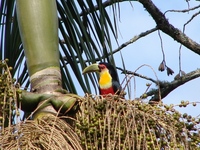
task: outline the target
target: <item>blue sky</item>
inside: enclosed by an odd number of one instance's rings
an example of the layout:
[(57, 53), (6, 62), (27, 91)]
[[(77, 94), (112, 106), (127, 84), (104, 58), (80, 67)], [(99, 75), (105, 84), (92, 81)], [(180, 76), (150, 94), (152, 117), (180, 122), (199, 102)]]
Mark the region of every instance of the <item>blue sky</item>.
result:
[[(164, 33), (160, 32), (162, 37), (163, 44), (167, 65), (175, 71), (174, 76), (167, 76), (166, 72), (159, 72), (158, 67), (162, 60), (161, 44), (159, 38), (157, 31), (137, 41), (121, 50), (122, 55), (124, 59), (127, 70), (135, 71), (139, 67), (144, 64), (150, 65), (154, 70), (159, 80), (172, 81), (177, 73), (179, 72), (179, 64), (178, 60), (179, 54), (179, 48), (180, 44), (175, 41), (170, 37)], [(119, 45), (129, 40), (140, 33), (155, 27), (155, 22), (148, 13), (139, 2), (132, 2), (132, 7), (129, 2), (124, 2), (120, 4), (120, 20), (118, 23), (119, 31)], [(183, 100), (187, 100), (191, 102), (200, 102), (199, 94), (199, 87), (200, 79), (196, 79), (183, 85), (172, 92), (164, 99), (164, 103), (171, 104), (179, 104)], [(182, 49), (182, 60), (181, 64), (182, 70), (187, 73), (199, 68), (200, 61), (199, 56), (183, 46)], [(186, 13), (178, 13), (170, 12), (166, 14), (166, 16), (170, 23), (174, 25), (174, 26), (182, 31), (184, 23), (186, 23), (197, 10)], [(159, 0), (152, 0), (158, 7), (162, 12), (173, 9), (178, 10), (187, 9), (188, 5), (185, 1), (181, 0), (162, 0), (162, 2)], [(200, 36), (199, 32), (200, 22), (200, 16), (197, 16), (186, 28), (185, 33), (191, 38), (198, 43), (200, 42)], [(132, 98), (134, 98), (134, 94), (137, 98), (147, 89), (145, 84), (150, 82), (136, 77), (136, 87), (134, 90), (134, 83), (132, 79), (131, 89), (134, 93), (132, 94)], [(182, 112), (187, 112), (192, 115), (196, 116), (200, 114), (199, 110), (200, 104), (195, 107), (189, 107), (182, 109), (176, 108)], [(150, 68), (146, 67), (142, 67), (138, 72), (139, 73), (156, 79), (154, 73)], [(116, 65), (123, 68), (120, 54), (119, 53), (115, 55)], [(199, 5), (199, 2), (195, 1), (189, 1), (189, 8)], [(113, 49), (115, 49), (119, 46), (113, 42)], [(119, 71), (120, 79), (122, 81), (124, 77)], [(112, 14), (112, 11), (109, 12)]]

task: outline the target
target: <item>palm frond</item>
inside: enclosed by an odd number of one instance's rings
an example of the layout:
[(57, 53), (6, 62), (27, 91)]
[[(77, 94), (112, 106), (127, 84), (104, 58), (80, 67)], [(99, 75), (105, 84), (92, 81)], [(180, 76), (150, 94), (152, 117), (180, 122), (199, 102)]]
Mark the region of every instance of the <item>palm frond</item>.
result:
[[(22, 43), (21, 40), (18, 26), (16, 13), (15, 6), (15, 0), (3, 0), (1, 1), (0, 10), (0, 21), (1, 19), (0, 29), (1, 37), (2, 37), (0, 40), (0, 53), (1, 51), (0, 59), (3, 60), (7, 58), (8, 59), (9, 59), (8, 65), (13, 67), (12, 74), (13, 76), (17, 77), (26, 78), (27, 81), (28, 76), (26, 75), (28, 71), (20, 71), (25, 67), (26, 70), (27, 70), (26, 66), (24, 62), (25, 60)], [(20, 67), (22, 63), (24, 66)], [(19, 79), (19, 81), (23, 81), (24, 80)], [(25, 82), (19, 82), (22, 84)]]
[[(117, 2), (113, 1), (110, 3), (106, 3), (98, 0), (94, 1), (87, 0), (85, 1), (79, 0), (77, 1), (61, 0), (57, 2), (59, 22), (59, 36), (60, 62), (62, 71), (63, 87), (73, 93), (79, 93), (76, 88), (80, 87), (82, 90), (82, 92), (91, 92), (91, 88), (92, 89), (98, 90), (97, 86), (97, 80), (95, 76), (93, 75), (82, 76), (82, 69), (86, 67), (89, 63), (94, 63), (97, 61), (105, 61), (110, 62), (114, 64), (114, 60), (112, 54), (112, 43), (117, 41), (111, 41), (111, 37), (117, 39), (116, 14), (114, 14), (117, 10)], [(2, 0), (0, 7), (0, 18), (1, 22), (0, 29), (0, 33), (2, 38), (0, 40), (0, 50), (1, 54), (0, 59), (9, 58), (9, 63), (8, 65), (13, 67), (12, 75), (16, 77), (21, 85), (25, 86), (29, 86), (29, 78), (27, 69), (19, 30), (17, 22), (17, 18), (15, 8), (16, 0)], [(112, 20), (109, 13), (107, 11), (106, 7), (113, 4), (112, 9), (114, 19)]]
[(91, 0), (84, 1), (78, 0), (77, 2), (73, 1), (68, 1), (62, 0), (57, 2), (58, 12), (60, 18), (59, 21), (59, 28), (60, 34), (62, 39), (60, 39), (61, 55), (65, 58), (67, 67), (63, 67), (63, 69), (67, 69), (71, 68), (77, 79), (77, 80), (84, 92), (91, 92), (90, 83), (92, 83), (93, 87), (97, 90), (96, 83), (96, 79), (93, 75), (87, 76), (82, 77), (81, 70), (87, 65), (85, 64), (93, 63), (97, 61), (102, 61), (113, 62), (112, 53), (112, 45), (111, 36), (117, 39), (116, 32), (117, 32), (115, 26), (113, 26), (113, 22), (109, 16), (105, 7), (104, 3), (101, 1), (89, 1)]

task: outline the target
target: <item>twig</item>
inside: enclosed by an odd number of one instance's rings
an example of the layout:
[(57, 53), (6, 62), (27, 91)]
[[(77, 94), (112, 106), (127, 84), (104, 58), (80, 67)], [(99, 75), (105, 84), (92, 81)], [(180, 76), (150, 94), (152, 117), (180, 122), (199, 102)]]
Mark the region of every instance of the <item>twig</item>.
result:
[(115, 67), (119, 70), (122, 71), (123, 74), (127, 74), (136, 76), (147, 80), (151, 81), (157, 85), (158, 83), (158, 81), (143, 75), (139, 74), (138, 73), (126, 70), (123, 69), (119, 67)]
[(167, 10), (164, 14), (168, 13), (169, 12), (177, 12), (184, 13), (195, 10), (196, 9), (200, 8), (200, 5), (196, 6), (192, 8), (181, 10)]
[[(136, 41), (145, 36), (159, 29), (156, 27), (154, 28), (153, 28), (144, 32), (140, 33), (140, 34), (135, 36), (131, 39), (128, 41), (122, 44), (116, 49), (111, 52), (108, 53), (108, 56), (112, 55), (118, 52), (122, 49), (130, 44), (131, 44)], [(99, 57), (94, 60), (98, 61), (102, 60), (104, 56), (100, 57)], [(64, 55), (63, 59), (67, 61), (67, 59)], [(91, 60), (85, 60), (85, 62), (91, 62)], [(77, 62), (78, 63), (79, 63), (78, 59)], [(68, 64), (68, 63), (69, 62), (65, 63)]]
[(162, 56), (163, 54), (163, 60), (165, 63), (166, 65), (165, 56), (163, 45), (162, 39), (159, 29), (158, 31), (158, 35), (160, 40), (161, 46)]
[[(126, 42), (122, 44), (116, 49), (112, 51), (112, 55), (113, 54), (120, 51), (121, 49), (136, 41), (141, 38), (149, 34), (154, 32), (155, 31), (159, 29), (156, 27), (154, 28), (153, 28), (144, 32), (140, 33), (140, 34), (133, 37), (133, 38)], [(109, 54), (111, 54), (110, 52)]]

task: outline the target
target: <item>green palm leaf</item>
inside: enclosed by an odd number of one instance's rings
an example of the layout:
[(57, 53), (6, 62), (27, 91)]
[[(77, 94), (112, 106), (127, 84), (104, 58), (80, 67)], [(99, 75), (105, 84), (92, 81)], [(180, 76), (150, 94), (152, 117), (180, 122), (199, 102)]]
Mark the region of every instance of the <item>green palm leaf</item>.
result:
[[(109, 62), (114, 60), (110, 54), (112, 54), (112, 44), (111, 37), (117, 38), (116, 33), (116, 17), (113, 22), (109, 16), (110, 16), (107, 12), (105, 3), (101, 1), (89, 1), (91, 0), (84, 1), (80, 0), (76, 1), (71, 1), (61, 0), (57, 1), (57, 5), (59, 20), (59, 37), (60, 63), (62, 70), (63, 87), (73, 93), (79, 93), (76, 88), (79, 87), (84, 92), (91, 92), (91, 88), (95, 88), (97, 92), (97, 81), (96, 77), (92, 75), (84, 76), (82, 74), (82, 69), (86, 67), (87, 64), (93, 63), (97, 61), (107, 61)], [(24, 55), (23, 48), (19, 32), (16, 15), (15, 6), (15, 0), (4, 0), (1, 2), (0, 15), (1, 24), (0, 29), (1, 34), (0, 45), (1, 59), (9, 58), (9, 66), (12, 66), (14, 68), (12, 72), (13, 76), (17, 78), (19, 83), (24, 86), (29, 86), (29, 78)], [(112, 8), (114, 14), (116, 10), (116, 4)]]

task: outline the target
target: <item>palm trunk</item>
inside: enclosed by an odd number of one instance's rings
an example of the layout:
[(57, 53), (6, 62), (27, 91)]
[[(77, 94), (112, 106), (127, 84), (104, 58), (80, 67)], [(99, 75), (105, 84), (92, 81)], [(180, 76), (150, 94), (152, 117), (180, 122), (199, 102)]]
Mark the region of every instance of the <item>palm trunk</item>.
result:
[[(38, 93), (42, 93), (51, 94), (58, 89), (61, 89), (61, 76), (59, 62), (58, 37), (58, 20), (57, 15), (56, 0), (17, 0), (16, 7), (17, 5), (17, 10), (18, 22), (21, 36), (25, 52), (26, 60), (27, 65), (29, 73), (31, 85), (31, 92)], [(57, 113), (51, 105), (48, 105), (40, 110), (37, 114), (48, 114)]]

